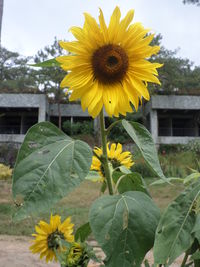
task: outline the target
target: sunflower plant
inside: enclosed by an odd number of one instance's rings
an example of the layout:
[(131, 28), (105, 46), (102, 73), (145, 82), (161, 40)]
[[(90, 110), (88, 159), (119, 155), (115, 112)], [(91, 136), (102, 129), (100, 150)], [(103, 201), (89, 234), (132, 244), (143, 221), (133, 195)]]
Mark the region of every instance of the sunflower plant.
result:
[[(87, 267), (91, 258), (97, 260), (92, 250), (86, 242), (91, 233), (105, 253), (105, 259), (101, 262), (101, 266), (114, 267), (127, 267), (151, 266), (145, 258), (148, 251), (153, 248), (154, 254), (154, 266), (170, 266), (176, 258), (185, 252), (181, 267), (193, 264), (200, 267), (200, 190), (199, 173), (195, 171), (185, 179), (179, 178), (166, 178), (160, 166), (156, 149), (150, 133), (142, 124), (124, 119), (128, 112), (137, 112), (139, 104), (149, 100), (148, 83), (155, 83), (160, 84), (157, 69), (163, 65), (156, 63), (151, 63), (150, 57), (159, 52), (159, 47), (150, 45), (154, 35), (140, 23), (131, 23), (135, 12), (131, 9), (122, 20), (120, 10), (116, 7), (107, 26), (101, 8), (98, 22), (89, 14), (85, 12), (85, 22), (83, 27), (74, 27), (70, 29), (75, 38), (72, 42), (60, 41), (60, 46), (69, 52), (66, 55), (34, 65), (38, 67), (49, 67), (58, 65), (67, 72), (65, 77), (61, 83), (61, 87), (68, 88), (71, 101), (80, 99), (81, 105), (94, 118), (98, 117), (100, 125), (101, 147), (95, 147), (93, 151), (85, 142), (73, 139), (65, 134), (50, 122), (41, 122), (29, 129), (19, 152), (13, 174), (13, 197), (17, 208), (13, 216), (16, 221), (49, 210), (61, 199), (66, 196), (86, 179), (101, 182), (101, 196), (95, 200), (90, 209), (88, 220), (73, 233), (73, 225), (69, 217), (62, 222), (59, 215), (51, 215), (49, 223), (42, 221), (36, 226), (33, 243), (30, 248), (33, 253), (38, 253), (48, 261), (55, 260), (63, 267)], [(120, 143), (116, 144), (109, 141), (109, 133), (116, 123), (121, 123), (128, 134), (138, 148), (147, 164), (159, 179), (156, 183), (161, 184), (178, 182), (185, 185), (185, 189), (167, 208), (161, 215), (159, 209), (154, 202), (142, 176), (138, 173), (130, 171), (135, 159), (129, 151), (124, 151)], [(111, 117), (125, 116), (105, 129), (104, 113)]]

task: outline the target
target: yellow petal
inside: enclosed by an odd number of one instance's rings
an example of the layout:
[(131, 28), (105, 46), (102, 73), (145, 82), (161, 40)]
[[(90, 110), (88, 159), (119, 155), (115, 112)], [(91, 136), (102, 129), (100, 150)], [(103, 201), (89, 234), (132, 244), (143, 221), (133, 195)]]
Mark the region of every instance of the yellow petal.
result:
[(113, 42), (117, 34), (118, 29), (120, 21), (121, 13), (119, 7), (116, 7), (114, 10), (110, 20), (109, 27), (108, 26), (109, 42), (111, 43)]

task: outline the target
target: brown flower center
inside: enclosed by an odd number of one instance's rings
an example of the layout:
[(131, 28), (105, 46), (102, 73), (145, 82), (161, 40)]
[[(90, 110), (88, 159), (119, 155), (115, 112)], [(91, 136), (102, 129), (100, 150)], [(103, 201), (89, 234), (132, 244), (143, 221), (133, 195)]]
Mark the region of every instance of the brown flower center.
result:
[(64, 240), (65, 238), (64, 239), (64, 234), (59, 231), (58, 232), (58, 228), (55, 232), (50, 233), (47, 239), (48, 248), (52, 250), (60, 248), (59, 247), (59, 240), (62, 239)]
[(92, 63), (94, 75), (94, 78), (102, 82), (103, 83), (110, 83), (119, 82), (122, 80), (126, 73), (128, 68), (128, 57), (124, 50), (118, 45), (113, 45), (109, 44), (101, 47), (95, 51), (92, 57)]

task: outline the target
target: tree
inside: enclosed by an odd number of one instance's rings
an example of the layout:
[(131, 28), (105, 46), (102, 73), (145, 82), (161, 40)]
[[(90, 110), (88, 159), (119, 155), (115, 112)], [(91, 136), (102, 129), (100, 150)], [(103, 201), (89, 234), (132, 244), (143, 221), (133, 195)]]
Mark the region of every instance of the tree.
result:
[(0, 89), (2, 93), (2, 91), (11, 92), (21, 92), (28, 91), (32, 92), (33, 91), (37, 91), (34, 76), (35, 71), (30, 68), (27, 64), (29, 60), (29, 58), (24, 57), (20, 56), (17, 52), (12, 52), (8, 50), (5, 48), (1, 47), (0, 52)]
[(193, 4), (200, 5), (200, 0), (183, 0), (184, 5), (185, 4), (190, 3), (188, 4)]
[(193, 67), (193, 63), (190, 60), (177, 57), (178, 50), (172, 51), (165, 48), (161, 45), (162, 37), (161, 35), (157, 35), (153, 40), (152, 44), (161, 46), (160, 52), (156, 56), (152, 57), (153, 61), (159, 62), (164, 64), (162, 68), (159, 69), (159, 78), (162, 85), (162, 89), (156, 85), (151, 85), (151, 89), (155, 92), (161, 92), (170, 94), (173, 93), (188, 93), (192, 92), (192, 89), (196, 91), (200, 89), (200, 67)]
[[(48, 97), (54, 99), (52, 100), (58, 104), (59, 126), (60, 129), (61, 127), (61, 117), (60, 104), (64, 99), (65, 101), (68, 99), (65, 93), (65, 90), (60, 89), (60, 83), (66, 74), (66, 72), (61, 69), (61, 68), (57, 66), (49, 68), (50, 67), (44, 67), (38, 70), (35, 78), (37, 84), (40, 89), (48, 95)], [(45, 49), (40, 50), (34, 58), (35, 63), (39, 63), (47, 60), (51, 58), (54, 58), (62, 54), (62, 50), (58, 43), (58, 41), (55, 37), (53, 45), (47, 46), (43, 48)]]

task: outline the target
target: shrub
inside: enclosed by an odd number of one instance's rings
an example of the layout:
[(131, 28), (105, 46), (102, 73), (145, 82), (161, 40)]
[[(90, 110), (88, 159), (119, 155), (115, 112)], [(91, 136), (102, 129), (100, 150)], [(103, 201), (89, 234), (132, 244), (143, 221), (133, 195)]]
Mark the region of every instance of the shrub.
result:
[(144, 162), (144, 159), (143, 161), (135, 162), (135, 163), (132, 167), (132, 169), (131, 167), (132, 172), (136, 172), (140, 173), (143, 178), (154, 178), (155, 176), (155, 175), (148, 165)]
[(71, 136), (72, 135), (74, 135), (89, 134), (93, 135), (94, 130), (93, 126), (93, 122), (91, 121), (75, 122), (71, 123), (70, 121), (65, 121), (63, 124), (63, 129), (65, 132), (67, 134)]
[(0, 164), (0, 180), (6, 180), (11, 178), (12, 174), (12, 169), (9, 167), (1, 163)]
[(161, 144), (159, 147), (159, 153), (165, 155), (163, 154), (174, 153), (182, 152), (186, 150), (186, 146), (181, 144)]
[(198, 155), (200, 155), (200, 140), (196, 140), (198, 139), (190, 141), (189, 141), (187, 145), (186, 144), (186, 149), (190, 151), (194, 152)]
[(19, 145), (10, 143), (4, 143), (6, 144), (1, 144), (0, 147), (0, 162), (5, 164), (6, 165), (10, 165), (8, 166), (14, 167), (15, 162), (17, 157), (17, 154), (19, 149)]
[[(118, 142), (123, 144), (129, 142), (131, 140), (129, 135), (128, 134), (124, 129), (124, 128), (121, 123), (119, 123), (115, 125), (116, 126), (112, 128), (109, 135), (109, 139), (113, 141), (112, 142), (118, 143)], [(105, 126), (108, 126), (112, 124), (112, 123), (116, 121), (116, 119), (114, 118), (106, 118), (107, 125)]]

